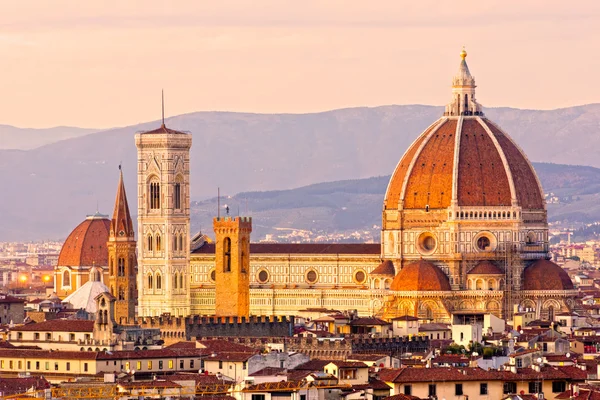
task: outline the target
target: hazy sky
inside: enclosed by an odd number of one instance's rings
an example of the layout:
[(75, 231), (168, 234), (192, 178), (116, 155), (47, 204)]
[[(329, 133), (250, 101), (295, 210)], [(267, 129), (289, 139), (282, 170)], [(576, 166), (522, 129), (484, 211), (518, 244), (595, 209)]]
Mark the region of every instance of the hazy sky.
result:
[(466, 45), (469, 66), (479, 85), (477, 98), (483, 105), (546, 109), (600, 101), (600, 0), (556, 1), (489, 0), (467, 1), (242, 0), (138, 1), (52, 0), (20, 1), (2, 0), (0, 27), (0, 123), (29, 127), (68, 125), (97, 128), (132, 124), (160, 118), (160, 88), (165, 88), (167, 115), (206, 110), (265, 112), (311, 112), (353, 106), (373, 106), (389, 104), (445, 104), (450, 96), (450, 81), (459, 64), (459, 51)]

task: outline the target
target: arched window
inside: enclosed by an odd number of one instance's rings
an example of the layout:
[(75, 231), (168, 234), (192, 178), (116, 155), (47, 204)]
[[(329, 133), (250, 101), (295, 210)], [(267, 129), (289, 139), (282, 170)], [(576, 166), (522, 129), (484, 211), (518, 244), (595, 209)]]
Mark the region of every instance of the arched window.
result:
[(174, 281), (173, 285), (174, 289), (177, 289), (178, 287), (178, 274), (177, 272), (174, 274), (173, 283)]
[(153, 288), (153, 279), (152, 274), (148, 274), (147, 279), (148, 288), (151, 289)]
[(121, 285), (119, 288), (118, 296), (118, 300), (125, 300), (125, 291), (123, 287)]
[(391, 285), (391, 281), (390, 279), (386, 279), (382, 282), (384, 283), (384, 288), (385, 290), (389, 290)]
[(172, 238), (173, 244), (173, 249), (174, 251), (178, 251), (178, 246), (177, 235), (175, 234), (174, 233)]
[(481, 279), (477, 279), (476, 282), (476, 290), (481, 290), (485, 289), (483, 287), (483, 280)]
[(429, 320), (432, 320), (433, 318), (433, 312), (431, 308), (432, 307), (426, 306), (425, 309), (425, 318)]
[(553, 306), (549, 306), (548, 309), (548, 321), (554, 321), (554, 317), (555, 311), (554, 313), (554, 308)]
[(231, 240), (228, 236), (224, 239), (223, 248), (223, 272), (230, 272), (231, 270)]
[(181, 210), (181, 184), (178, 182), (174, 184), (174, 208), (179, 210), (180, 208)]
[(69, 286), (71, 285), (70, 278), (70, 271), (66, 270), (63, 273), (63, 286)]
[(161, 251), (161, 237), (158, 233), (156, 236), (156, 251)]
[(161, 184), (156, 181), (150, 182), (149, 189), (150, 194), (149, 199), (150, 205), (150, 209), (159, 209), (160, 207), (160, 185)]
[(161, 288), (162, 290), (162, 278), (160, 273), (157, 273), (156, 276), (156, 289), (160, 290)]
[(489, 281), (488, 279), (488, 289), (490, 290), (494, 290), (496, 285), (496, 281), (494, 279), (490, 279)]
[(179, 236), (179, 247), (180, 251), (184, 251), (185, 249), (183, 245), (184, 241), (183, 238), (184, 236), (185, 235), (181, 234)]
[(153, 251), (153, 239), (152, 235), (148, 235), (147, 240), (147, 250), (149, 251)]
[(180, 289), (185, 289), (184, 284), (184, 273), (181, 273), (179, 277), (179, 285)]
[(109, 261), (109, 275), (112, 276), (114, 275), (114, 259), (111, 257)]
[(124, 258), (119, 258), (118, 261), (118, 276), (125, 276), (125, 262)]

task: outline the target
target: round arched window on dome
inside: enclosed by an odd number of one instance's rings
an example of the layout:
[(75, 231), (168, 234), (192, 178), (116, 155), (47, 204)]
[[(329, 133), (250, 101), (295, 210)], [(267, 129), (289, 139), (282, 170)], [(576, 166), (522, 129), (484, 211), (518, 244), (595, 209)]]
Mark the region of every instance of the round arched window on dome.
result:
[(267, 283), (269, 280), (269, 274), (267, 270), (263, 269), (262, 269), (258, 272), (257, 276), (257, 280), (260, 282), (258, 283)]
[(316, 283), (318, 279), (318, 275), (316, 271), (311, 269), (306, 274), (305, 278), (308, 283), (312, 284)]
[(359, 284), (360, 284), (364, 283), (366, 279), (366, 275), (364, 271), (363, 270), (359, 270), (354, 273), (354, 281)]
[(421, 234), (418, 238), (418, 248), (420, 253), (425, 254), (430, 254), (434, 252), (436, 248), (437, 244), (436, 238), (431, 232), (426, 232)]
[(209, 273), (209, 278), (212, 283), (214, 283), (216, 280), (216, 273), (215, 269), (212, 269)]

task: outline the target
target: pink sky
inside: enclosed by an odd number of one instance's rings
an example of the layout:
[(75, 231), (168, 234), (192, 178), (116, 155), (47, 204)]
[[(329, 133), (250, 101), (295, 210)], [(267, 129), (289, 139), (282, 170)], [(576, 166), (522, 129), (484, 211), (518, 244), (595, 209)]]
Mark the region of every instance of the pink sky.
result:
[(477, 99), (485, 106), (505, 106), (544, 109), (600, 102), (600, 4), (597, 0), (559, 1), (422, 1), (288, 0), (93, 1), (36, 0), (3, 2), (0, 26), (0, 110), (0, 123), (26, 127), (66, 125), (103, 128), (143, 122), (160, 118), (160, 89), (165, 88), (167, 115), (208, 110), (263, 112), (310, 112), (355, 106), (373, 106), (389, 104), (445, 104), (450, 96), (450, 80), (458, 66), (461, 47), (466, 45), (469, 66), (479, 86)]

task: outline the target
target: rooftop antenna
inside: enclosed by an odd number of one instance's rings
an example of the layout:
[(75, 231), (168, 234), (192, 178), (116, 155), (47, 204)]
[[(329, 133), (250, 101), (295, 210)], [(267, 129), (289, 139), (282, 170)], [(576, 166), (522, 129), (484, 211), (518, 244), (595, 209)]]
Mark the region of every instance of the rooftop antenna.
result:
[(119, 171), (123, 170), (122, 169), (122, 162), (121, 160), (118, 166)]
[(165, 126), (164, 117), (164, 89), (161, 89), (162, 105), (162, 124), (163, 128)]
[(220, 219), (220, 187), (218, 187), (218, 219)]

